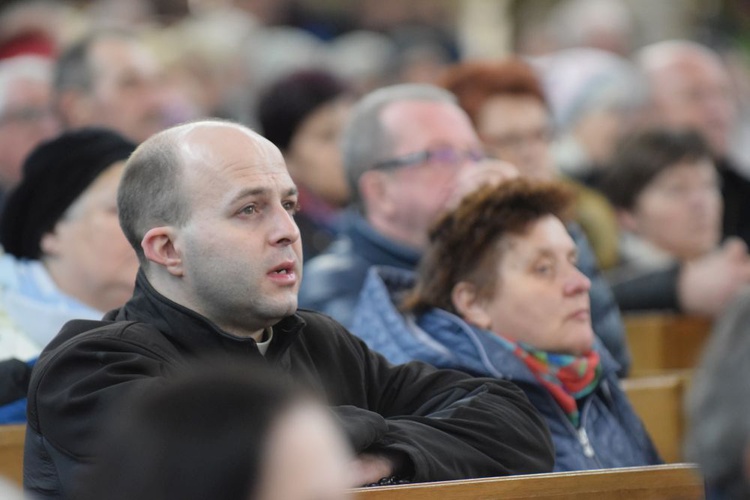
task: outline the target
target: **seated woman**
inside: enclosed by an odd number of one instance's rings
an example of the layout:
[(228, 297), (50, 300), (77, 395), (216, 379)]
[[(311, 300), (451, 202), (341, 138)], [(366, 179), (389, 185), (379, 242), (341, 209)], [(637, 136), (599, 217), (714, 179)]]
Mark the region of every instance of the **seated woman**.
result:
[(22, 182), (9, 194), (0, 219), (0, 239), (4, 252), (0, 259), (0, 358), (15, 357), (26, 359), (37, 355), (69, 319), (100, 319), (104, 313), (124, 303), (132, 292), (138, 262), (119, 226), (116, 209), (116, 192), (126, 159), (137, 146), (109, 129), (87, 128), (67, 132), (38, 146), (25, 161)]
[(106, 311), (122, 305), (131, 296), (138, 265), (137, 259), (120, 228), (116, 208), (116, 192), (126, 159), (137, 146), (115, 132), (101, 128), (85, 128), (66, 132), (36, 147), (25, 161), (22, 182), (8, 195), (0, 219), (0, 239), (4, 252), (0, 257), (0, 407), (0, 423), (25, 422), (25, 397), (32, 362), (67, 321), (74, 319), (100, 319)]
[[(621, 233), (619, 265), (606, 274), (622, 310), (679, 309), (678, 304), (674, 303), (674, 294), (665, 294), (657, 287), (653, 287), (646, 276), (656, 270), (687, 266), (719, 250), (723, 208), (719, 177), (708, 145), (698, 132), (655, 128), (642, 130), (624, 138), (619, 147), (613, 164), (603, 181), (602, 188), (616, 208)], [(726, 241), (724, 251), (736, 254), (737, 259), (750, 262), (745, 245), (740, 241)], [(729, 302), (750, 276), (747, 272), (745, 280), (738, 280), (734, 287), (726, 287), (724, 302)], [(707, 280), (717, 279), (716, 274), (703, 277)]]
[(512, 57), (501, 61), (471, 61), (451, 66), (446, 73), (443, 86), (455, 94), (461, 107), (466, 111), (477, 131), (487, 152), (516, 166), (521, 176), (542, 180), (560, 179), (574, 191), (572, 220), (567, 229), (576, 243), (579, 256), (579, 268), (593, 281), (590, 292), (592, 324), (598, 337), (620, 365), (620, 376), (626, 376), (631, 362), (625, 339), (625, 332), (615, 298), (600, 270), (617, 262), (618, 233), (614, 210), (604, 196), (569, 177), (560, 176), (553, 153), (553, 117), (548, 96), (538, 75), (530, 64), (518, 58)]
[(353, 331), (396, 364), (415, 358), (443, 368), (459, 369), (476, 375), (498, 377), (515, 382), (545, 418), (550, 429), (556, 449), (555, 471), (565, 471), (655, 464), (661, 462), (650, 439), (619, 386), (616, 374), (617, 364), (595, 338), (591, 325), (588, 294), (590, 282), (576, 267), (576, 247), (565, 228), (563, 217), (570, 208), (571, 194), (558, 185), (518, 179), (493, 187), (488, 186), (465, 198), (456, 210), (444, 216), (432, 229), (430, 245), (415, 277), (391, 268), (372, 268), (358, 305)]

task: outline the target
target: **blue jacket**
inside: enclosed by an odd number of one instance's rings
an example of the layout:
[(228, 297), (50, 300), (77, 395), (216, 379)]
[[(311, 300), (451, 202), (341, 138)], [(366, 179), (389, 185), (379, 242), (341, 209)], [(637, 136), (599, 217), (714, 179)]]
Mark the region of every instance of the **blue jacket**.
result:
[[(347, 225), (337, 240), (322, 254), (306, 262), (299, 297), (300, 307), (316, 310), (331, 316), (347, 327), (351, 327), (354, 319), (353, 312), (370, 266), (389, 266), (415, 271), (421, 255), (414, 249), (397, 244), (378, 233), (361, 216), (353, 215), (347, 219)], [(624, 329), (620, 313), (611, 290), (599, 271), (594, 254), (583, 232), (577, 225), (572, 224), (567, 228), (578, 249), (579, 268), (592, 282), (590, 293), (592, 324), (595, 332), (618, 363), (621, 377), (627, 374), (630, 364), (630, 356), (625, 343)]]
[(302, 283), (299, 294), (299, 307), (322, 312), (331, 316), (346, 327), (350, 326), (353, 320), (352, 315), (369, 268), (375, 265), (386, 265), (408, 270), (415, 270), (421, 256), (418, 251), (394, 242), (379, 234), (360, 216), (352, 214), (347, 219), (341, 235), (321, 254), (305, 263)]
[(621, 389), (616, 374), (618, 366), (606, 350), (596, 341), (596, 347), (600, 354), (602, 369), (602, 377), (596, 390), (584, 400), (581, 410), (581, 427), (575, 428), (549, 393), (536, 379), (526, 365), (497, 341), (493, 333), (470, 326), (460, 318), (444, 310), (434, 309), (416, 318), (410, 315), (403, 316), (393, 303), (399, 300), (399, 294), (413, 284), (413, 273), (393, 268), (375, 267), (369, 273), (356, 310), (352, 331), (368, 343), (372, 349), (380, 352), (394, 364), (416, 359), (444, 368), (459, 369), (477, 376), (490, 376), (511, 381), (518, 385), (544, 417), (551, 431), (556, 451), (555, 471), (564, 471), (659, 464), (660, 459), (642, 424)]

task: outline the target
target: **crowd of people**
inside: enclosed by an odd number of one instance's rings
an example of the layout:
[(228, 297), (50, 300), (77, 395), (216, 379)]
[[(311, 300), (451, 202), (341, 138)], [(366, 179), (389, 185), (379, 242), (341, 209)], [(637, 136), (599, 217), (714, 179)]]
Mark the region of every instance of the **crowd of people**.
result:
[[(621, 313), (652, 310), (707, 316), (717, 325), (691, 392), (686, 456), (702, 468), (711, 498), (746, 498), (750, 489), (750, 432), (744, 416), (746, 366), (750, 366), (744, 320), (750, 309), (750, 176), (735, 143), (743, 128), (735, 76), (719, 51), (690, 39), (660, 41), (633, 48), (584, 39), (543, 49), (528, 38), (503, 59), (465, 60), (440, 29), (359, 26), (333, 37), (333, 25), (284, 26), (279, 12), (237, 2), (211, 8), (200, 2), (172, 11), (163, 3), (138, 2), (116, 17), (118, 2), (95, 1), (82, 6), (41, 0), (14, 4), (0, 11), (0, 423), (27, 423), (23, 486), (30, 498), (211, 498), (277, 500), (346, 499), (351, 487), (658, 464), (663, 461), (620, 385), (632, 366)], [(619, 4), (613, 1), (572, 0), (563, 4)]]

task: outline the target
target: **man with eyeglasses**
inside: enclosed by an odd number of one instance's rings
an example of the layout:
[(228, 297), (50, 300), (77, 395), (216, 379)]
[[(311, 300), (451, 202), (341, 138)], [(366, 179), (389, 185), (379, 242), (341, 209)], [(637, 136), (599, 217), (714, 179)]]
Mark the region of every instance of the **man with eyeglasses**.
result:
[(462, 196), (485, 182), (495, 182), (517, 175), (510, 164), (488, 159), (467, 115), (457, 106), (454, 94), (430, 85), (403, 84), (383, 88), (368, 94), (356, 104), (342, 137), (343, 161), (350, 187), (355, 211), (342, 234), (326, 252), (308, 262), (299, 297), (301, 306), (325, 312), (347, 326), (351, 325), (353, 311), (369, 268), (374, 265), (388, 265), (406, 269), (414, 269), (426, 244), (428, 228), (441, 212), (458, 202)]
[(20, 182), (22, 164), (30, 151), (41, 142), (56, 135), (59, 130), (59, 123), (51, 111), (52, 89), (51, 85), (52, 67), (48, 60), (37, 56), (17, 56), (0, 62), (0, 206), (6, 193)]

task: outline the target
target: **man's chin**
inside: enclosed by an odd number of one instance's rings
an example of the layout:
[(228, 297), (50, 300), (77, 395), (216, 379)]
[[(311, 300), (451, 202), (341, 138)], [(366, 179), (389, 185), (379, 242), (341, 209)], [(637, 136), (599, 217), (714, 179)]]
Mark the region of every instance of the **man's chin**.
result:
[(298, 307), (298, 302), (295, 296), (295, 300), (291, 300), (285, 303), (281, 303), (277, 305), (274, 309), (274, 317), (278, 318), (279, 321), (284, 318), (289, 316), (293, 314), (297, 311)]

